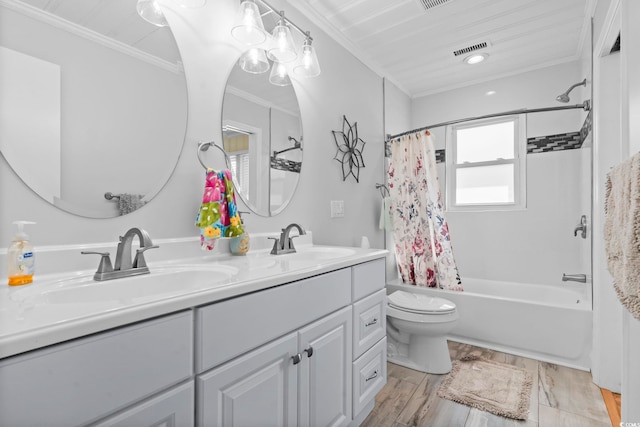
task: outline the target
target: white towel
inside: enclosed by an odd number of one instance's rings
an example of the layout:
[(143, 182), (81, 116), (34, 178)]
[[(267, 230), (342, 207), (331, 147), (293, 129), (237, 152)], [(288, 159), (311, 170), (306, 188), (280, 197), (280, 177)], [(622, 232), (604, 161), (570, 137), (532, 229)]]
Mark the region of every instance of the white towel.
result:
[(640, 320), (640, 152), (613, 169), (607, 177), (604, 232), (608, 266), (614, 280), (614, 287), (621, 302), (636, 319)]
[(381, 205), (381, 209), (379, 221), (379, 230), (392, 230), (393, 228), (391, 213), (391, 197), (384, 197)]

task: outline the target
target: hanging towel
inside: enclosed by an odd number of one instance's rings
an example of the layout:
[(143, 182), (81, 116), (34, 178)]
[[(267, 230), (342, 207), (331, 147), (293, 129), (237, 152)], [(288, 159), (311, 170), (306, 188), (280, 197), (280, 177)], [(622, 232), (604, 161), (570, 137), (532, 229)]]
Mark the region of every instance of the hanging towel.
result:
[(613, 277), (615, 290), (621, 302), (636, 319), (640, 320), (640, 152), (612, 170), (607, 176), (605, 206), (605, 222), (604, 226), (605, 246), (609, 270)]
[(391, 197), (384, 197), (382, 201), (380, 216), (379, 223), (379, 229), (382, 230), (389, 230), (389, 231), (393, 230), (392, 214), (391, 209)]
[(134, 211), (140, 208), (147, 203), (141, 199), (145, 196), (141, 194), (135, 194), (123, 193), (118, 195), (118, 207), (120, 215), (125, 215)]
[(227, 170), (217, 171), (208, 169), (206, 175), (204, 193), (201, 206), (196, 218), (196, 226), (200, 228), (201, 232), (201, 248), (204, 250), (213, 250), (216, 240), (225, 237), (237, 237), (243, 235), (244, 231), (240, 217), (237, 208), (231, 171)]

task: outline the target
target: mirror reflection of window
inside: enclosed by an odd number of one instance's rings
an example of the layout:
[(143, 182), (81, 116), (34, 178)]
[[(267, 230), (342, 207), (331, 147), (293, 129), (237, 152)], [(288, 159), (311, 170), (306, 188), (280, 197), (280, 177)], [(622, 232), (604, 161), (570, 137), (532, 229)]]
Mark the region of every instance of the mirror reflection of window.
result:
[(231, 171), (235, 179), (237, 190), (244, 197), (249, 198), (251, 185), (249, 179), (250, 173), (249, 134), (236, 130), (224, 130), (223, 137), (223, 144), (225, 152), (229, 155)]

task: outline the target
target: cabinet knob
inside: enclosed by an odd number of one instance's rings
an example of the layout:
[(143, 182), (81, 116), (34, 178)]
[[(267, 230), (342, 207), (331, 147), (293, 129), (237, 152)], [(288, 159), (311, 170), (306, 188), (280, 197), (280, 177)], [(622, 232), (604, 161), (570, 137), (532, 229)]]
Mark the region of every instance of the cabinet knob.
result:
[(311, 357), (312, 356), (314, 351), (312, 347), (313, 346), (309, 346), (309, 348), (304, 350), (304, 352), (306, 352), (308, 357)]
[(300, 353), (298, 353), (291, 357), (293, 361), (293, 364), (296, 365), (301, 362), (302, 358)]

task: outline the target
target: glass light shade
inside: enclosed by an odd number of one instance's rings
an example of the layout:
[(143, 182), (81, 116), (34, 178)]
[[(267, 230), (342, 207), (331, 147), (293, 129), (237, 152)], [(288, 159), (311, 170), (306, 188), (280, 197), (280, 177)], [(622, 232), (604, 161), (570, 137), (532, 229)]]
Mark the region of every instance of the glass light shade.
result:
[(267, 52), (269, 59), (282, 63), (294, 61), (297, 57), (297, 54), (291, 33), (291, 31), (285, 23), (283, 18), (280, 23), (275, 27), (272, 34), (273, 36), (273, 45)]
[(279, 86), (287, 86), (291, 84), (291, 81), (285, 66), (284, 63), (274, 62), (269, 79), (270, 83)]
[(299, 76), (306, 77), (316, 77), (321, 73), (316, 53), (314, 48), (311, 44), (311, 40), (306, 39), (303, 45), (302, 50), (300, 62), (294, 68), (294, 73)]
[(168, 26), (168, 22), (167, 22), (163, 12), (156, 0), (138, 0), (136, 5), (136, 9), (138, 13), (143, 19), (152, 24), (161, 27)]
[(267, 36), (258, 7), (253, 1), (243, 1), (236, 15), (235, 23), (231, 31), (233, 37), (240, 42), (249, 45), (256, 45), (262, 43), (266, 40)]
[(269, 70), (270, 65), (265, 53), (263, 49), (254, 47), (245, 52), (241, 57), (238, 62), (242, 70), (251, 73), (256, 74), (263, 73)]

